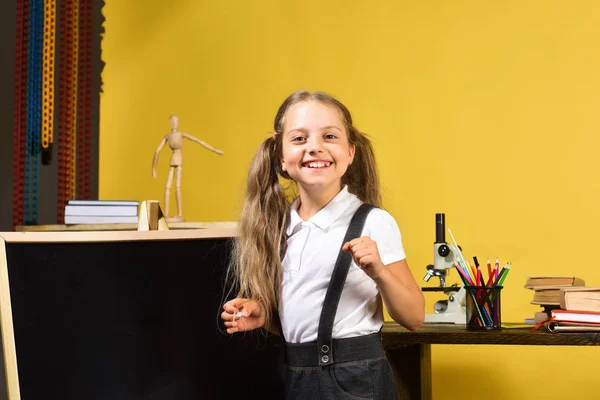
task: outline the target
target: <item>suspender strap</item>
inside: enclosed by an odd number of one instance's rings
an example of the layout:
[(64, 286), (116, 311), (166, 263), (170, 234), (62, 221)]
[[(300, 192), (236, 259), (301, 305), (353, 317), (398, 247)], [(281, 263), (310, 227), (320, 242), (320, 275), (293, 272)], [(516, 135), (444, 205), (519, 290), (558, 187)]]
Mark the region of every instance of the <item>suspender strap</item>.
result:
[[(347, 251), (340, 250), (324, 301), (319, 323), (317, 342), (319, 359), (319, 366), (329, 365), (334, 363), (334, 358), (332, 342), (332, 333), (334, 321), (338, 306), (347, 275), (352, 261), (352, 255)], [(362, 204), (355, 213), (351, 220), (342, 245), (347, 242), (360, 236), (367, 216), (370, 211), (375, 206), (368, 204)]]

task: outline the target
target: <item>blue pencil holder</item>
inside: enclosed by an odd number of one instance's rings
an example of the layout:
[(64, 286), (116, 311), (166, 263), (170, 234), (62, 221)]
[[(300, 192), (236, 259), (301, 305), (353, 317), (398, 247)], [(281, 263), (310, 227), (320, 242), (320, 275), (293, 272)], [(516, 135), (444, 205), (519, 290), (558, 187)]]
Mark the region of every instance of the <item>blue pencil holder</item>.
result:
[(501, 294), (502, 286), (465, 286), (466, 294), (466, 328), (470, 330), (494, 330), (501, 329)]

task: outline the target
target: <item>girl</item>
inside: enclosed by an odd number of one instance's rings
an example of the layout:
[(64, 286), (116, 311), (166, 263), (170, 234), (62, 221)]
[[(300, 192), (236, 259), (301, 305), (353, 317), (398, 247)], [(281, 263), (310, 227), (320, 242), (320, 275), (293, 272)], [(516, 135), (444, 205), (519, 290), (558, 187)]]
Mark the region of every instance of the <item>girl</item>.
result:
[[(274, 123), (275, 133), (263, 142), (253, 160), (248, 176), (247, 195), (239, 222), (239, 231), (228, 276), (239, 288), (238, 297), (224, 304), (221, 316), (229, 334), (263, 328), (282, 335), (285, 341), (287, 369), (285, 386), (286, 398), (315, 399), (396, 398), (393, 376), (381, 344), (380, 330), (383, 324), (382, 299), (389, 314), (395, 321), (411, 330), (419, 329), (424, 319), (424, 297), (407, 264), (398, 227), (392, 216), (380, 208), (369, 210), (363, 203), (380, 206), (379, 183), (373, 150), (367, 137), (354, 127), (349, 110), (336, 99), (322, 92), (299, 91), (290, 95), (279, 108)], [(286, 179), (295, 185), (299, 195), (289, 204), (282, 186)], [(356, 221), (349, 227), (355, 213), (364, 225)]]

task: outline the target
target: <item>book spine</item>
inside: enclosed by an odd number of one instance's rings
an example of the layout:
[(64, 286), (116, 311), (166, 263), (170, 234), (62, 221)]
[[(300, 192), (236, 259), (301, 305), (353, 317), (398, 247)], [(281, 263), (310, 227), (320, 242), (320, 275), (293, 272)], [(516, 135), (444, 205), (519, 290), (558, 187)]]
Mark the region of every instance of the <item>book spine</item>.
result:
[(138, 212), (138, 208), (135, 206), (122, 206), (100, 205), (95, 206), (75, 205), (68, 205), (65, 208), (65, 215), (80, 216), (137, 216)]

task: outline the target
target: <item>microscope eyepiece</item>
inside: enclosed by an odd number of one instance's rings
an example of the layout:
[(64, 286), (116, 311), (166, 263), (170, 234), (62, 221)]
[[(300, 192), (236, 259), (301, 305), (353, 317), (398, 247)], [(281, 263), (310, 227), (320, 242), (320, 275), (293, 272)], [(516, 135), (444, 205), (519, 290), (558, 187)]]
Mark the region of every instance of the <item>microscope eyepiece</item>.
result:
[(434, 243), (446, 243), (445, 236), (445, 214), (443, 213), (437, 213), (436, 216), (436, 242)]

